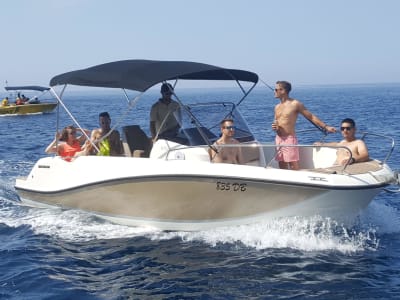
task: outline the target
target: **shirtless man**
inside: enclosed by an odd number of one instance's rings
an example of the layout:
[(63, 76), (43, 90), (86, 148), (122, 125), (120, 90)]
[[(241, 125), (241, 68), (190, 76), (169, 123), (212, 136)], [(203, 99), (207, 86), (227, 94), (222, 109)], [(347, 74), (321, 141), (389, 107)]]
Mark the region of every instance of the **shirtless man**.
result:
[[(274, 97), (280, 99), (280, 103), (275, 106), (274, 115), (275, 119), (272, 124), (272, 128), (276, 133), (276, 144), (297, 145), (298, 143), (295, 130), (295, 126), (297, 119), (299, 113), (312, 122), (325, 130), (329, 132), (337, 132), (334, 127), (329, 126), (308, 110), (306, 108), (303, 103), (298, 100), (290, 98), (289, 94), (291, 90), (291, 84), (286, 81), (277, 81), (276, 83)], [(279, 147), (276, 159), (279, 163), (279, 167), (282, 169), (286, 169), (299, 170), (299, 151), (297, 147)]]
[(331, 146), (345, 146), (350, 149), (352, 156), (350, 160), (350, 154), (347, 150), (342, 148), (338, 149), (337, 153), (336, 164), (339, 165), (346, 165), (346, 163), (352, 164), (358, 162), (364, 162), (369, 160), (369, 155), (368, 150), (364, 142), (360, 139), (356, 139), (355, 135), (356, 131), (355, 120), (348, 118), (342, 120), (340, 129), (344, 139), (340, 142), (320, 143), (314, 143), (318, 145)]
[(239, 144), (239, 141), (233, 138), (235, 132), (234, 123), (232, 119), (226, 119), (220, 122), (220, 126), (222, 135), (221, 138), (216, 141), (212, 146), (217, 149), (218, 152), (211, 148), (209, 149), (210, 161), (217, 163), (222, 163), (241, 164), (243, 161), (241, 149), (240, 147), (226, 146), (228, 147), (218, 147), (221, 145)]
[(111, 129), (110, 124), (111, 124), (111, 120), (110, 116), (108, 112), (103, 112), (99, 114), (99, 120), (100, 128), (93, 130), (91, 134), (91, 139), (96, 145), (99, 149), (98, 153), (94, 147), (91, 148), (91, 154), (94, 154), (106, 156), (123, 156), (124, 153), (121, 141), (119, 132), (116, 130), (112, 131), (105, 139), (101, 139), (107, 134), (108, 134)]

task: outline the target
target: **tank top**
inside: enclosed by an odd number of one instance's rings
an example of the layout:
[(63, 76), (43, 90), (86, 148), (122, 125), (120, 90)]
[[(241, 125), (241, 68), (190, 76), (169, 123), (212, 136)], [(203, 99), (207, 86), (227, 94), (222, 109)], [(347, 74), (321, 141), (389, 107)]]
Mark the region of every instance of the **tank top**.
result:
[(99, 156), (110, 156), (110, 144), (108, 139), (106, 138), (107, 139), (102, 140), (99, 145), (99, 152), (96, 154)]

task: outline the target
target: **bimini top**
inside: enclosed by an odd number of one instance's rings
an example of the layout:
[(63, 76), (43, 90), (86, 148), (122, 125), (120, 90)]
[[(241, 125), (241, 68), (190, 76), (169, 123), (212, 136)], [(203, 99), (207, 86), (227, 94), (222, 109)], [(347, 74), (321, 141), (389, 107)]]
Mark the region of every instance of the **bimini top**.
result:
[(6, 85), (5, 90), (10, 91), (26, 90), (39, 91), (41, 92), (46, 91), (50, 89), (49, 87), (35, 86), (7, 86)]
[(156, 84), (164, 81), (177, 79), (196, 80), (231, 80), (252, 82), (254, 84), (258, 82), (258, 75), (252, 72), (242, 70), (228, 69), (202, 63), (179, 61), (130, 60), (124, 60), (98, 65), (85, 69), (68, 72), (53, 77), (50, 82), (50, 86), (69, 84), (82, 86), (103, 87), (128, 89), (143, 92)]

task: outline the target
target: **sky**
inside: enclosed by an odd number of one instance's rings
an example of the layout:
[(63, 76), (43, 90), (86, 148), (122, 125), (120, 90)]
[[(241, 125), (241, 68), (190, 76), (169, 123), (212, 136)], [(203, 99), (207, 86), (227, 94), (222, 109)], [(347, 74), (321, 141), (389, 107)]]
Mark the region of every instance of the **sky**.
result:
[(53, 76), (66, 72), (112, 61), (130, 59), (175, 60), (195, 61), (224, 67), (254, 71), (264, 81), (272, 85), (278, 80), (288, 80), (294, 85), (400, 83), (400, 0), (289, 0), (284, 1), (256, 0), (168, 0), (14, 0), (0, 2), (2, 30), (0, 60), (0, 85), (42, 85), (47, 85)]

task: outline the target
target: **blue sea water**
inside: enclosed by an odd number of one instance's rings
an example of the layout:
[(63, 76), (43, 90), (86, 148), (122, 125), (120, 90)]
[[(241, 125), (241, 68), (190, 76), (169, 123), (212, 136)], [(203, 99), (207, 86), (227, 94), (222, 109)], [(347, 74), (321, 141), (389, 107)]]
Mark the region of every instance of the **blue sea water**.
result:
[[(113, 224), (97, 218), (85, 212), (55, 208), (43, 209), (22, 206), (14, 187), (15, 179), (28, 173), (38, 158), (44, 156), (44, 149), (54, 136), (56, 113), (46, 115), (8, 116), (0, 117), (0, 138), (2, 147), (0, 161), (0, 299), (400, 299), (400, 195), (381, 192), (359, 216), (356, 223), (350, 227), (329, 219), (316, 216), (309, 218), (292, 217), (243, 226), (229, 227), (197, 232), (166, 232), (144, 227), (129, 227)], [(305, 87), (295, 87), (292, 96), (302, 100), (306, 107), (327, 123), (338, 127), (342, 118), (351, 117), (356, 120), (359, 132), (369, 131), (390, 135), (400, 142), (400, 84), (378, 84)], [(128, 104), (118, 94), (108, 91), (101, 93), (87, 93), (76, 90), (65, 102), (84, 128), (97, 128), (97, 116), (100, 111), (110, 111), (114, 124), (139, 124), (148, 131), (148, 110), (158, 93), (151, 93), (142, 99), (123, 121), (118, 118)], [(242, 110), (250, 126), (260, 141), (272, 141), (274, 135), (270, 128), (276, 101), (269, 90), (259, 88), (242, 104)], [(182, 100), (199, 101), (211, 101), (221, 97), (228, 100), (237, 92), (229, 89), (211, 89), (198, 91), (182, 90)], [(397, 146), (389, 162), (393, 169), (400, 169), (400, 153)], [(299, 131), (314, 128), (303, 117), (299, 117), (297, 127)], [(381, 155), (381, 142), (371, 146), (372, 154)], [(60, 127), (71, 123), (66, 113), (62, 113)], [(340, 134), (332, 134), (327, 139), (340, 140)], [(314, 133), (310, 139), (318, 139)]]

